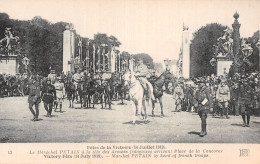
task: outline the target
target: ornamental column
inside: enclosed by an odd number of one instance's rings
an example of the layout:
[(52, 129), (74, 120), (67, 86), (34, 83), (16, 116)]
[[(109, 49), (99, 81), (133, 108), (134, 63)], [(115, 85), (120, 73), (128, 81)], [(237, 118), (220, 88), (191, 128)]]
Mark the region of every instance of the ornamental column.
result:
[[(239, 14), (236, 12), (233, 16), (235, 19), (234, 23), (232, 24), (233, 30), (233, 55), (236, 61), (237, 60), (238, 62), (239, 57), (240, 41), (240, 34), (239, 29), (241, 25), (241, 23), (240, 25), (237, 19), (239, 18)], [(237, 66), (235, 66), (234, 71), (235, 73), (239, 71), (238, 70)]]

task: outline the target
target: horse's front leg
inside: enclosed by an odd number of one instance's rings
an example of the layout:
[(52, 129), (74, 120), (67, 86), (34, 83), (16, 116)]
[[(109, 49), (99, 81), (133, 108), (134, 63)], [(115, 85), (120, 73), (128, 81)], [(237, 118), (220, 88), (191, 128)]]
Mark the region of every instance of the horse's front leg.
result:
[(79, 95), (81, 107), (82, 109), (83, 105), (81, 104), (83, 104), (82, 99), (83, 99), (83, 95)]
[(74, 105), (75, 95), (72, 95), (72, 99), (71, 100), (72, 104), (72, 108), (74, 108)]
[(101, 93), (100, 97), (101, 107), (103, 110), (103, 94)]
[(133, 114), (133, 120), (132, 124), (135, 124), (136, 118), (136, 112), (138, 109), (136, 103), (133, 101), (131, 101)]
[(161, 117), (164, 117), (163, 107), (162, 98), (161, 96), (159, 99), (159, 101), (161, 109)]
[(152, 117), (155, 117), (154, 112), (155, 105), (155, 101), (152, 100)]
[(69, 108), (71, 108), (71, 99), (69, 97)]
[[(145, 97), (142, 101), (142, 105), (144, 113), (144, 116), (140, 115), (144, 120), (144, 123), (147, 123), (147, 115), (146, 102)], [(141, 113), (142, 113), (142, 112), (141, 111)]]
[(105, 109), (107, 105), (107, 96), (105, 92), (104, 95), (104, 99)]

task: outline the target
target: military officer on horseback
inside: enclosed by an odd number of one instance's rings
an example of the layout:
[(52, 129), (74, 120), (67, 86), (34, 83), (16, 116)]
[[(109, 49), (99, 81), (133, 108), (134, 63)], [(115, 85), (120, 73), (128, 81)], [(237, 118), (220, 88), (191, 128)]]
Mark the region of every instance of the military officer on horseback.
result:
[(140, 81), (141, 84), (145, 91), (146, 95), (149, 93), (151, 95), (151, 99), (154, 101), (155, 100), (153, 92), (153, 88), (151, 84), (147, 79), (147, 77), (149, 73), (149, 71), (147, 67), (143, 62), (143, 59), (141, 58), (139, 58), (137, 67), (135, 73), (136, 78)]
[(80, 89), (78, 88), (82, 89), (83, 86), (82, 85), (83, 75), (82, 77), (81, 71), (79, 68), (77, 71), (73, 76), (74, 83), (77, 89)]
[(78, 103), (79, 101), (79, 91), (82, 90), (83, 90), (83, 76), (80, 69), (76, 70), (78, 71), (73, 75), (74, 86), (75, 84), (76, 90), (76, 99)]

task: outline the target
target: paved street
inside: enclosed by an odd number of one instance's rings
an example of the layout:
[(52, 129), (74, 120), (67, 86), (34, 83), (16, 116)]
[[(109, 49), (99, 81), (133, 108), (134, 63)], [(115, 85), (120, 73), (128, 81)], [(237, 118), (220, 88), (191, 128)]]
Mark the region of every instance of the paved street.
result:
[[(80, 109), (78, 103), (74, 109), (68, 108), (68, 101), (64, 101), (64, 113), (54, 112), (52, 118), (45, 117), (46, 113), (41, 102), (40, 109), (40, 121), (35, 122), (31, 121), (32, 115), (28, 108), (27, 97), (22, 97), (0, 98), (0, 142), (6, 142), (10, 143), (17, 142), (65, 142), (96, 142), (100, 143), (105, 142), (126, 142), (149, 143), (153, 142), (172, 143), (260, 143), (260, 118), (252, 116), (250, 126), (252, 127), (242, 127), (242, 121), (241, 116), (231, 116), (231, 120), (208, 117), (207, 121), (208, 125), (207, 129), (208, 135), (202, 138), (198, 135), (200, 131), (200, 118), (196, 113), (180, 112), (171, 112), (174, 108), (174, 101), (170, 95), (164, 95), (163, 99), (165, 118), (159, 118), (160, 112), (159, 103), (156, 104), (156, 117), (148, 117), (150, 123), (146, 124), (138, 120), (136, 125), (131, 125), (132, 117), (132, 110), (129, 101), (125, 101), (126, 105), (119, 105), (120, 101), (113, 101), (112, 110), (102, 110), (99, 105), (94, 109)], [(150, 110), (149, 115), (152, 114)]]

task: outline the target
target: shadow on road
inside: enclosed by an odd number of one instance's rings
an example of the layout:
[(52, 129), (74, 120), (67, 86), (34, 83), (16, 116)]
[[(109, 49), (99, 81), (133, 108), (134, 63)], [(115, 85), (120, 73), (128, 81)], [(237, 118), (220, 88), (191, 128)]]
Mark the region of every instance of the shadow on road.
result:
[[(16, 120), (14, 119), (0, 119), (1, 120)], [(26, 118), (25, 116), (24, 118)]]
[(0, 138), (0, 143), (5, 143), (14, 142), (15, 140), (16, 139), (12, 136), (7, 136)]
[(192, 132), (188, 132), (188, 134), (200, 135), (200, 132), (190, 131)]
[(241, 126), (242, 128), (242, 124), (230, 124), (233, 126)]
[(128, 105), (125, 103), (119, 103), (116, 105)]
[[(51, 117), (58, 117), (58, 115), (51, 115)], [(50, 116), (44, 115), (42, 116), (47, 117), (48, 117)]]
[[(143, 121), (137, 120), (135, 123), (136, 125), (147, 124), (151, 122), (149, 121), (150, 120), (146, 121), (146, 123)], [(125, 122), (121, 124), (133, 124), (132, 121), (128, 121), (130, 122)]]
[(106, 108), (101, 108), (101, 110), (116, 110), (114, 109), (110, 108), (112, 109)]
[[(44, 119), (39, 119), (39, 117), (36, 121), (35, 119), (34, 122), (41, 121)], [(33, 121), (32, 119), (31, 121)]]
[(260, 124), (260, 122), (252, 121), (253, 123)]
[(162, 118), (167, 117), (171, 117), (166, 115), (165, 115), (162, 117), (161, 115), (157, 115), (151, 116), (153, 115), (147, 115), (150, 117), (158, 117)]
[(67, 111), (65, 111), (55, 111), (53, 112), (63, 113)]

